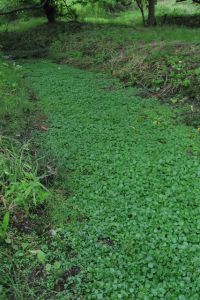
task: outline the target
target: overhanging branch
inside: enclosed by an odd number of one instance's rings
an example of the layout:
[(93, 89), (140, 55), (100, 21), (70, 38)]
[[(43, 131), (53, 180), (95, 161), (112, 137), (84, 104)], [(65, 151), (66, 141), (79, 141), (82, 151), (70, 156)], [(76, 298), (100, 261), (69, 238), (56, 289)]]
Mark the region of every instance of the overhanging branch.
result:
[(44, 6), (48, 1), (49, 0), (44, 0), (42, 4), (40, 5), (35, 5), (27, 7), (23, 7), (21, 8), (15, 9), (5, 12), (0, 12), (1, 17), (3, 15), (7, 15), (16, 13), (30, 10), (39, 9), (43, 8)]
[[(179, 3), (187, 1), (188, 0), (176, 0), (177, 3)], [(200, 0), (193, 0), (194, 3), (200, 4)]]

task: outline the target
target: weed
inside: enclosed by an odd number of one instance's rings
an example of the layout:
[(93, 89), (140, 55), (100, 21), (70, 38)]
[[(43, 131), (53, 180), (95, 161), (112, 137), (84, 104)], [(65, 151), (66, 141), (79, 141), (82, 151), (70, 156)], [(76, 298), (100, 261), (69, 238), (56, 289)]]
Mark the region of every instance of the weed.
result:
[(16, 146), (7, 139), (1, 138), (0, 143), (0, 164), (1, 182), (0, 186), (1, 190), (1, 194), (4, 200), (5, 209), (12, 210), (18, 208), (22, 208), (27, 212), (34, 207), (43, 204), (48, 198), (50, 196), (48, 191), (46, 189), (40, 182), (40, 180), (37, 176), (37, 168), (34, 169), (29, 156), (28, 159), (28, 153), (29, 149), (27, 144), (18, 150)]

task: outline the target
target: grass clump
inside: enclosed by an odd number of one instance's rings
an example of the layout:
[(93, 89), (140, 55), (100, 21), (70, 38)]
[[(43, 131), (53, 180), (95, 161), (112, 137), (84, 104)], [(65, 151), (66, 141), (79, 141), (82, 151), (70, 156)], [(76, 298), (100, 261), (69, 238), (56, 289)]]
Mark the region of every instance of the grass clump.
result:
[(25, 127), (27, 121), (26, 116), (28, 117), (29, 113), (31, 109), (31, 103), (27, 99), (27, 92), (20, 74), (21, 66), (18, 64), (12, 63), (8, 63), (4, 60), (0, 59), (0, 96), (1, 100), (0, 121), (0, 133), (3, 134), (9, 133), (10, 134), (15, 134), (19, 133), (20, 129)]
[(9, 211), (13, 211), (17, 209), (21, 209), (28, 213), (32, 209), (45, 203), (45, 202), (50, 196), (50, 194), (44, 186), (40, 183), (40, 179), (37, 175), (37, 168), (33, 168), (33, 163), (28, 155), (29, 149), (27, 144), (23, 145), (21, 149), (19, 149), (19, 145), (16, 145), (8, 139), (1, 137), (0, 144), (0, 164), (1, 184), (0, 182), (1, 197), (5, 210)]
[(180, 42), (178, 42), (168, 45), (165, 43), (153, 43), (150, 48), (148, 44), (138, 48), (139, 55), (131, 55), (131, 50), (129, 49), (120, 57), (114, 57), (111, 61), (113, 74), (123, 80), (126, 84), (139, 86), (142, 90), (144, 94), (150, 94), (159, 98), (162, 102), (166, 101), (174, 105), (185, 106), (183, 104), (192, 105), (197, 114), (193, 121), (195, 121), (189, 125), (199, 126), (198, 121), (199, 117), (198, 113), (200, 105), (200, 100), (199, 96), (200, 92), (199, 85), (200, 87), (199, 62), (200, 64), (199, 55), (199, 47), (194, 45), (190, 46)]

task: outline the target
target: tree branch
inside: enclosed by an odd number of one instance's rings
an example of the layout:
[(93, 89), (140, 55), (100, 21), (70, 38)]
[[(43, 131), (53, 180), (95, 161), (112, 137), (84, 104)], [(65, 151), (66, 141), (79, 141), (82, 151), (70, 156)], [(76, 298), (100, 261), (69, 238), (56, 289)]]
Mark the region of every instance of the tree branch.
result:
[(0, 12), (0, 16), (5, 15), (13, 14), (16, 13), (26, 11), (28, 10), (39, 9), (43, 8), (44, 6), (48, 1), (49, 0), (44, 0), (42, 4), (40, 5), (35, 5), (27, 7), (20, 8), (11, 10), (6, 12)]
[[(194, 3), (200, 4), (200, 0), (193, 0)], [(176, 0), (177, 3), (184, 2), (187, 0)]]

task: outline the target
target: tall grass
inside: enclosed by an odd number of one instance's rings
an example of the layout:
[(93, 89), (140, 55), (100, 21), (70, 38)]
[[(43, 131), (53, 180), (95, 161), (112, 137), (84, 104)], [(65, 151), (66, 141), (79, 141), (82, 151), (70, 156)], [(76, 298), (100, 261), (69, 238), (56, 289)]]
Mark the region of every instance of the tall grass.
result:
[(157, 5), (156, 8), (156, 12), (158, 16), (161, 16), (165, 14), (172, 15), (195, 15), (200, 13), (200, 6), (198, 5), (196, 5), (190, 1), (182, 2), (178, 3), (174, 0), (160, 0)]
[(22, 124), (25, 124), (26, 120), (24, 117), (24, 113), (28, 112), (30, 110), (31, 104), (26, 97), (26, 90), (19, 73), (20, 73), (21, 66), (15, 63), (9, 64), (0, 58), (0, 95), (1, 99), (0, 120), (0, 133), (11, 131), (17, 133), (17, 131)]
[[(128, 10), (114, 13), (110, 13), (103, 8), (102, 6), (97, 3), (93, 4), (93, 5), (89, 4), (84, 7), (80, 5), (76, 5), (76, 9), (80, 20), (86, 22), (90, 23), (107, 24), (117, 24), (134, 26), (138, 25), (142, 25), (142, 21), (140, 12), (136, 4), (134, 2)], [(189, 15), (191, 16), (200, 14), (200, 5), (194, 5), (191, 1), (187, 1), (182, 3), (177, 3), (173, 0), (159, 0), (156, 6), (156, 13), (158, 18), (163, 16), (167, 14), (168, 15), (178, 16), (185, 15)]]

